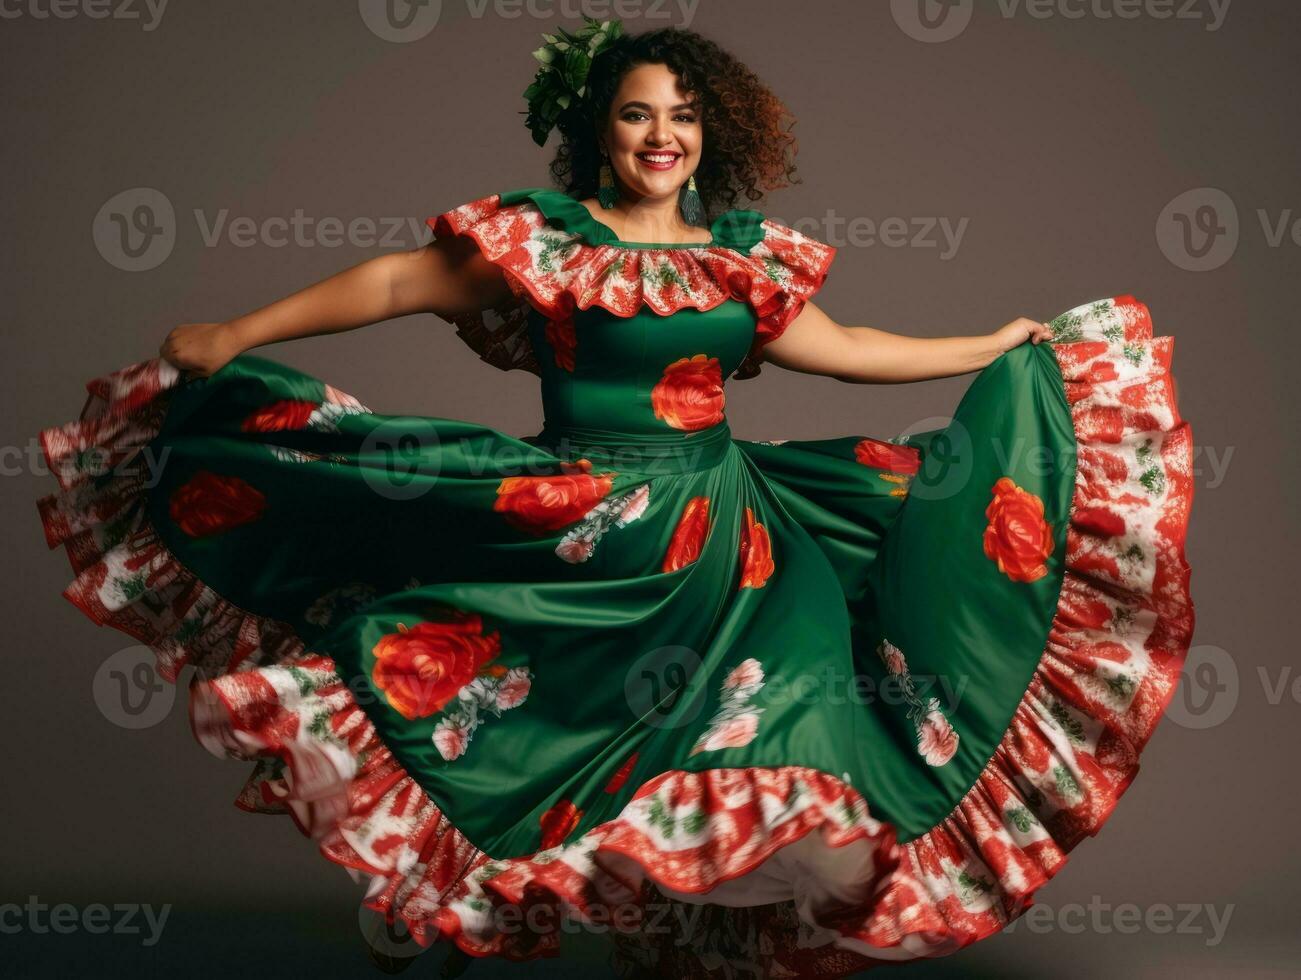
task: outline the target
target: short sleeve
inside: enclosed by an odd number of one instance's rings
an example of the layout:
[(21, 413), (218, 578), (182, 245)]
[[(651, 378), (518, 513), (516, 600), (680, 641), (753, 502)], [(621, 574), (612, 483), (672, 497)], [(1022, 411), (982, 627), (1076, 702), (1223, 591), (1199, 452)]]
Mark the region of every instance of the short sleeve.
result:
[(528, 197), (529, 191), (513, 191), (506, 194), (494, 194), (427, 219), (437, 239), (452, 235), (464, 235), (474, 240), (483, 255), (501, 268), (513, 292), (550, 318), (564, 317), (572, 309), (566, 289), (585, 263), (588, 250), (577, 235), (552, 227), (543, 211)]
[(536, 309), (549, 316), (554, 315), (558, 296), (553, 284), (538, 274), (531, 245), (545, 225), (545, 218), (529, 203), (503, 205), (501, 194), (491, 194), (428, 218), (426, 222), (438, 240), (457, 235), (469, 236), (487, 259), (499, 267), (515, 299), (500, 307), (477, 312), (450, 315), (445, 318), (456, 327), (457, 335), (486, 362), (502, 370), (522, 369), (537, 374), (541, 373), (528, 331), (529, 309)]
[(761, 269), (763, 275), (755, 278), (751, 288), (751, 305), (758, 319), (751, 349), (732, 377), (739, 381), (759, 375), (765, 345), (778, 338), (802, 310), (807, 301), (822, 288), (837, 248), (766, 217), (762, 223), (763, 237), (749, 252), (749, 256)]

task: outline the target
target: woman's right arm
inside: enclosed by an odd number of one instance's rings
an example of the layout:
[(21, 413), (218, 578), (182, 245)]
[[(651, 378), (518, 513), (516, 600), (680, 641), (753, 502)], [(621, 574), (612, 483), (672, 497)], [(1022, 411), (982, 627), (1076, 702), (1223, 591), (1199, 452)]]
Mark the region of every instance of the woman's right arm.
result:
[(370, 259), (261, 308), (226, 322), (185, 324), (172, 329), (160, 347), (160, 356), (182, 369), (199, 376), (211, 375), (240, 353), (254, 347), (319, 334), (340, 332), (411, 313), (430, 312), (444, 316), (483, 310), (506, 303), (513, 296), (499, 268), (483, 256), (473, 241), (463, 236), (450, 236), (415, 250), (392, 253)]

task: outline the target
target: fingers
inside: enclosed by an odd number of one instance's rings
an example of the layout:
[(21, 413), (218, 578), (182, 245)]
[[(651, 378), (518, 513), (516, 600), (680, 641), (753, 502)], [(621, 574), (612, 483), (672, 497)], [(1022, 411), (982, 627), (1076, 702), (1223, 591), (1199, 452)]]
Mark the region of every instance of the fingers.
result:
[(1027, 340), (1036, 345), (1043, 340), (1052, 340), (1054, 333), (1050, 323), (1038, 321), (1025, 317), (1021, 317), (1006, 326), (1003, 330), (1008, 331), (1015, 326), (1023, 333), (1013, 346), (1019, 345)]

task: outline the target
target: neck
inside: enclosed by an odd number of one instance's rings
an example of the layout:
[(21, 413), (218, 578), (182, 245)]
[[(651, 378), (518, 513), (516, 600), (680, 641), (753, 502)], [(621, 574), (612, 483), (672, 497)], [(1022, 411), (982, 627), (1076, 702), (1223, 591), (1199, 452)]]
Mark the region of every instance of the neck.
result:
[(663, 241), (687, 235), (699, 229), (683, 220), (679, 207), (678, 193), (658, 198), (651, 197), (633, 198), (621, 193), (613, 209), (622, 217), (628, 233), (624, 237), (632, 237), (646, 241)]

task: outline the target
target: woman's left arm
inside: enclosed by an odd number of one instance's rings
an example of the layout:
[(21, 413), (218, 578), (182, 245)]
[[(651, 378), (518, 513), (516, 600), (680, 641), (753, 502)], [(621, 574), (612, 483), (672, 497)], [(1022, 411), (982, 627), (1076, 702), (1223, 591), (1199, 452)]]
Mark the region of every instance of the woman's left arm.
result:
[(1050, 325), (1021, 316), (988, 335), (924, 338), (896, 334), (866, 326), (845, 326), (835, 322), (813, 303), (808, 302), (780, 336), (763, 347), (763, 361), (797, 372), (823, 375), (851, 383), (901, 383), (953, 376), (980, 370), (1002, 354), (1028, 340), (1035, 344), (1052, 336)]

